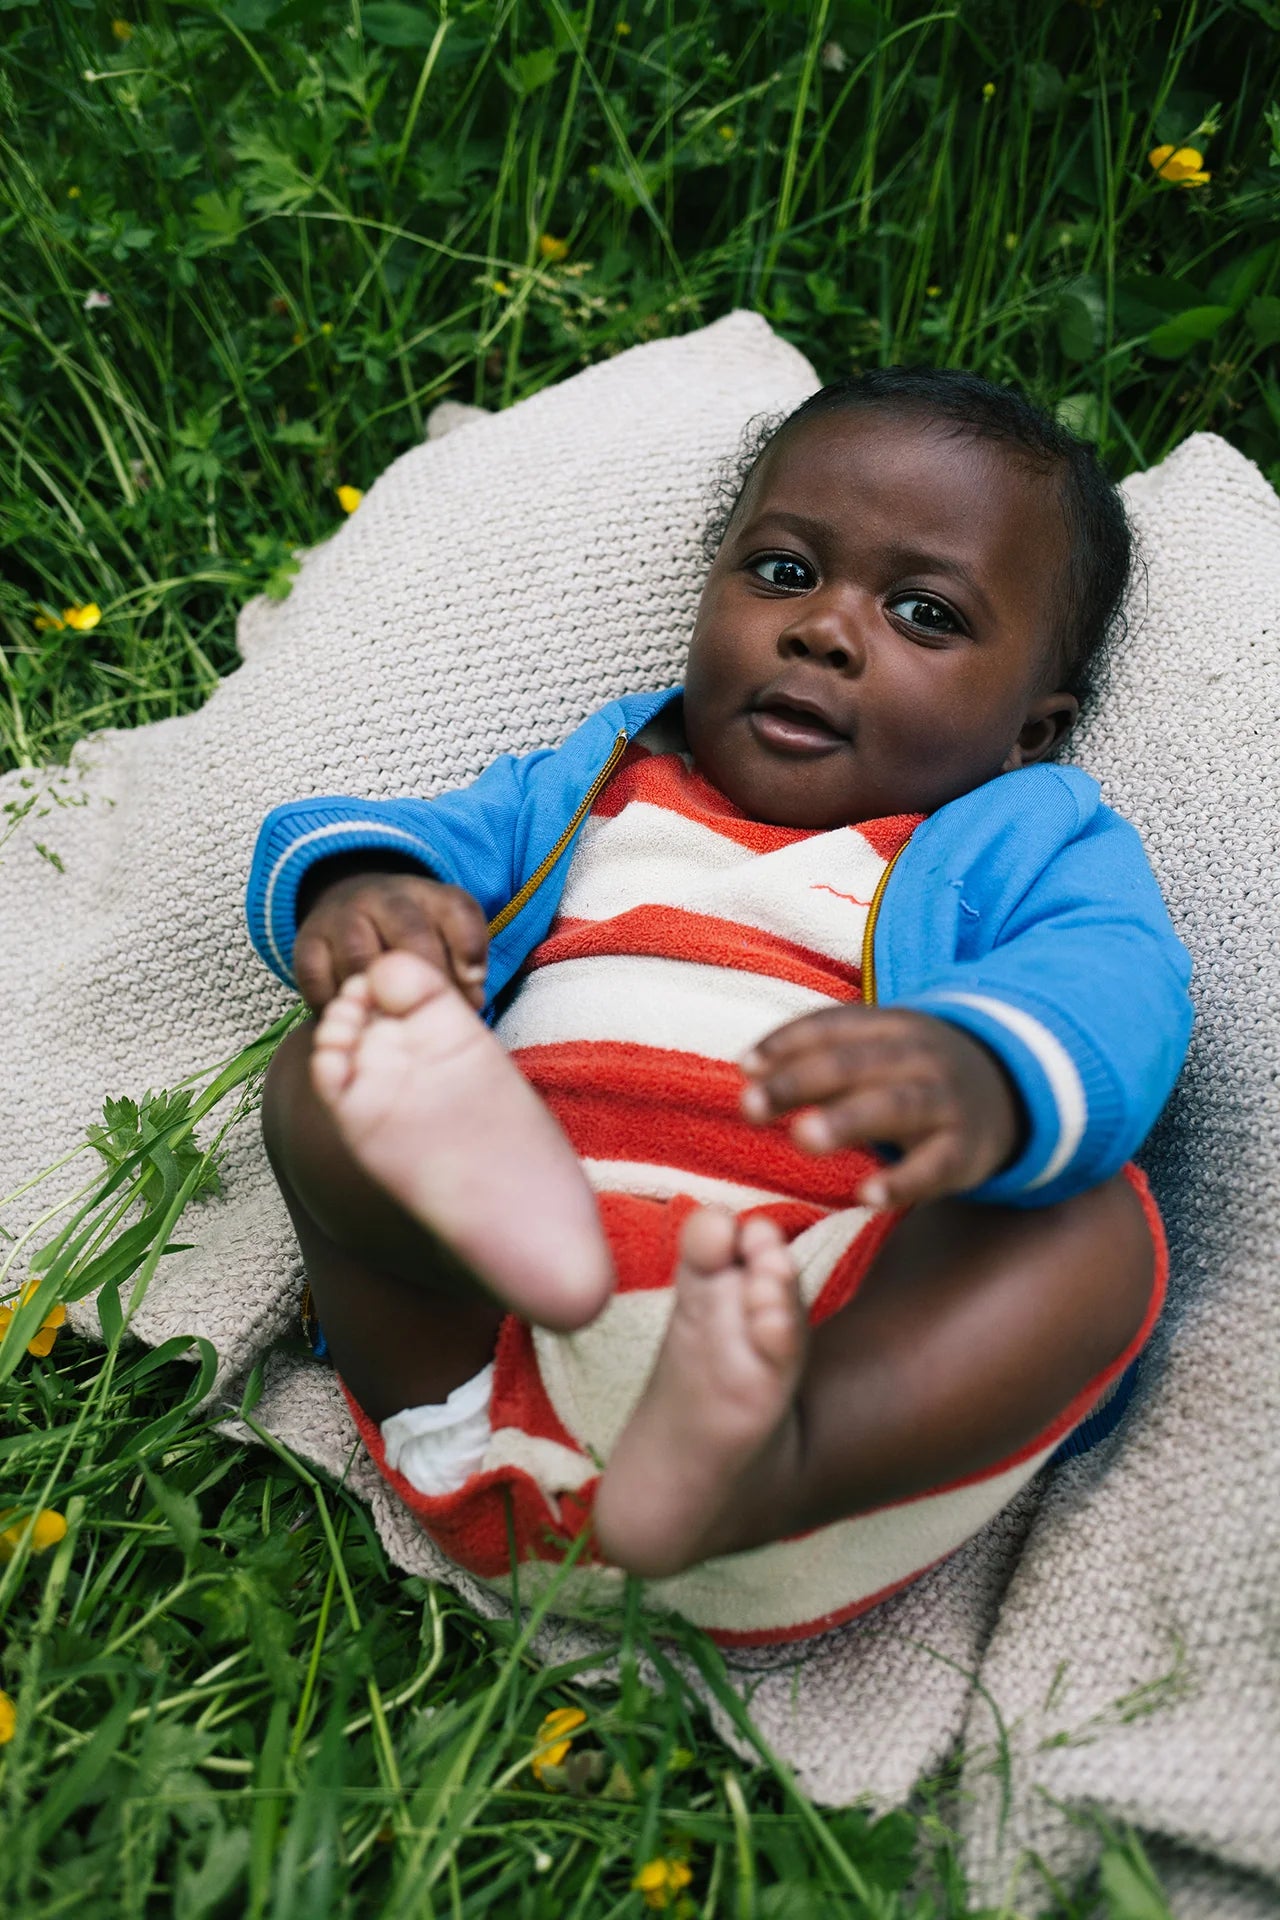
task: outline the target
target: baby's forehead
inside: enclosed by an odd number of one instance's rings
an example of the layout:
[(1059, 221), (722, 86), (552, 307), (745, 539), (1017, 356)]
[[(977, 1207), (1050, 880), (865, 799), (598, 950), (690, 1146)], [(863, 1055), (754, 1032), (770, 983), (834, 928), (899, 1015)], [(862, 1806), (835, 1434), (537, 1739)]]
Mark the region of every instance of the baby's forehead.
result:
[(1007, 550), (1012, 542), (1025, 564), (1057, 565), (1064, 525), (1060, 477), (1053, 464), (1033, 456), (1025, 447), (920, 408), (875, 407), (848, 407), (784, 424), (762, 453), (740, 499), (747, 516), (823, 520), (838, 528), (879, 530), (888, 521), (903, 543), (940, 538), (980, 549)]

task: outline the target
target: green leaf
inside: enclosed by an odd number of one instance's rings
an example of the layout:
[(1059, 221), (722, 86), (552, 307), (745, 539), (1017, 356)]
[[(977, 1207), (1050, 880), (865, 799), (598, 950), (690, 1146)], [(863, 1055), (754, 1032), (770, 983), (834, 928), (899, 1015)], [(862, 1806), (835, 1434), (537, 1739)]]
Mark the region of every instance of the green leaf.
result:
[(1280, 343), (1280, 298), (1273, 296), (1258, 296), (1251, 301), (1245, 311), (1246, 324), (1256, 343), (1263, 348)]
[(1078, 362), (1088, 362), (1093, 358), (1101, 342), (1105, 319), (1105, 307), (1100, 287), (1094, 278), (1083, 278), (1076, 281), (1064, 291), (1057, 308), (1057, 328), (1060, 347), (1065, 357)]
[(81, 1747), (73, 1765), (59, 1776), (57, 1783), (28, 1817), (33, 1827), (29, 1842), (37, 1856), (69, 1821), (71, 1816), (91, 1797), (96, 1783), (126, 1737), (128, 1721), (136, 1700), (136, 1687), (130, 1684), (105, 1714), (86, 1743)]
[(1046, 61), (1031, 61), (1025, 69), (1029, 102), (1033, 112), (1053, 112), (1058, 109), (1068, 92), (1065, 80), (1057, 67)]
[(202, 1525), (198, 1503), (192, 1495), (168, 1486), (154, 1474), (144, 1469), (144, 1478), (149, 1493), (161, 1515), (168, 1525), (183, 1555), (192, 1553), (200, 1538)]
[(1071, 432), (1081, 439), (1096, 443), (1100, 437), (1100, 409), (1097, 394), (1087, 392), (1069, 395), (1060, 400), (1055, 409), (1055, 418)]
[(323, 448), (326, 442), (313, 421), (308, 419), (295, 420), (276, 426), (273, 437), (277, 444), (313, 451)]
[(1170, 1910), (1162, 1895), (1151, 1868), (1137, 1840), (1132, 1838), (1127, 1847), (1110, 1846), (1103, 1852), (1100, 1863), (1100, 1882), (1106, 1904), (1107, 1920), (1171, 1920)]
[(1244, 257), (1231, 262), (1216, 274), (1210, 282), (1206, 296), (1208, 302), (1227, 305), (1235, 309), (1241, 308), (1256, 290), (1276, 261), (1276, 249), (1273, 243), (1255, 249)]
[(243, 196), (237, 189), (226, 195), (213, 191), (196, 196), (192, 203), (193, 225), (209, 248), (230, 244), (236, 240), (244, 229)]
[(522, 97), (527, 97), (550, 82), (555, 73), (558, 57), (555, 48), (542, 48), (516, 57), (508, 66), (503, 67), (504, 77), (515, 92)]
[(1148, 337), (1147, 345), (1152, 353), (1163, 359), (1179, 359), (1190, 353), (1198, 345), (1213, 338), (1225, 321), (1232, 317), (1232, 308), (1220, 305), (1206, 305), (1187, 309), (1167, 322), (1155, 328)]
[(203, 1920), (223, 1906), (240, 1881), (249, 1860), (251, 1842), (248, 1830), (242, 1826), (226, 1830), (215, 1827), (209, 1835), (204, 1859), (195, 1871), (185, 1860), (179, 1870), (175, 1912), (176, 1920)]
[(400, 47), (429, 47), (438, 25), (438, 17), (434, 9), (398, 3), (398, 0), (375, 0), (363, 8), (360, 16), (363, 30), (368, 37), (384, 45)]

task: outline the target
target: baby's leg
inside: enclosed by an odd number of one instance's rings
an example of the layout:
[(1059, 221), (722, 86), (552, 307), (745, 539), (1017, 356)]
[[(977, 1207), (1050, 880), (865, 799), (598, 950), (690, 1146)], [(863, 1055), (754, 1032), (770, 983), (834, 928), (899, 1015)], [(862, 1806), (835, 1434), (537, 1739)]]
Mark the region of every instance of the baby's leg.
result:
[[(263, 1126), (267, 1149), (297, 1232), (316, 1306), (338, 1371), (370, 1416), (379, 1421), (402, 1408), (440, 1400), (491, 1360), (498, 1328), (515, 1292), (492, 1267), (477, 1275), (477, 1248), (504, 1252), (503, 1232), (517, 1239), (518, 1278), (537, 1301), (521, 1300), (519, 1311), (563, 1328), (592, 1317), (607, 1296), (612, 1276), (594, 1202), (569, 1146), (489, 1032), (452, 990), (446, 989), (465, 1021), (448, 1066), (465, 1066), (473, 1034), (480, 1040), (480, 1067), (500, 1066), (503, 1076), (467, 1075), (449, 1107), (447, 1073), (433, 1070), (408, 1022), (392, 1015), (384, 1024), (420, 1049), (407, 1068), (404, 1049), (391, 1048), (391, 1097), (383, 1107), (383, 1126), (400, 1116), (392, 1141), (412, 1177), (433, 1169), (442, 1190), (442, 1214), (452, 1245), (376, 1176), (377, 1096), (385, 1063), (368, 1046), (379, 1026), (366, 1008), (350, 1021), (344, 1007), (337, 1045), (318, 1048), (318, 1025), (309, 1021), (279, 1046), (264, 1089)], [(340, 1078), (344, 1054), (349, 1086), (365, 1096), (375, 1117), (358, 1158), (314, 1078)], [(511, 1191), (528, 1177), (526, 1158), (538, 1175), (537, 1210)], [(547, 1236), (534, 1246), (542, 1265), (530, 1268), (527, 1248), (530, 1211)], [(438, 1117), (450, 1119), (443, 1142), (431, 1136), (432, 1095)], [(570, 1255), (563, 1263), (550, 1234), (558, 1222)], [(533, 1126), (520, 1132), (525, 1100), (534, 1103)], [(495, 1116), (494, 1077), (506, 1108)], [(472, 1213), (477, 1215), (480, 1240), (468, 1239)], [(517, 1098), (509, 1102), (506, 1074), (515, 1078)], [(485, 1103), (480, 1117), (469, 1103), (478, 1092)], [(463, 1151), (469, 1144), (478, 1165), (467, 1167)], [(317, 1051), (331, 1056), (317, 1067)]]
[(651, 1379), (607, 1466), (596, 1498), (597, 1531), (606, 1557), (646, 1577), (668, 1576), (701, 1559), (754, 1547), (982, 1472), (1033, 1440), (1132, 1342), (1147, 1312), (1153, 1285), (1153, 1247), (1140, 1202), (1119, 1175), (1104, 1186), (1050, 1208), (1015, 1212), (952, 1200), (921, 1207), (903, 1219), (881, 1249), (854, 1300), (807, 1336), (786, 1262), (753, 1260), (744, 1241), (758, 1223), (741, 1229), (735, 1251), (709, 1283), (720, 1297), (708, 1314), (709, 1281), (685, 1255), (670, 1326)]

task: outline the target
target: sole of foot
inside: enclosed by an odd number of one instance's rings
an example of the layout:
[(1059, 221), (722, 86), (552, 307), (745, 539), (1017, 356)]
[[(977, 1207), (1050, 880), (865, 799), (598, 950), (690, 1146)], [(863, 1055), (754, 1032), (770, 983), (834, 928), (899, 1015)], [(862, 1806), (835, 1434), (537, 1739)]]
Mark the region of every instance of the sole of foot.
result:
[(441, 1239), (473, 1270), (483, 1287), (511, 1311), (550, 1330), (570, 1331), (594, 1319), (612, 1292), (613, 1270), (593, 1194), (562, 1130), (490, 1031), (443, 973), (415, 954), (392, 950), (346, 981), (319, 1018), (311, 1058), (311, 1080), (357, 1164), (431, 1234)]
[(745, 1474), (780, 1440), (792, 1413), (808, 1335), (792, 1258), (777, 1227), (760, 1215), (743, 1223), (716, 1207), (693, 1214), (685, 1229), (670, 1321), (651, 1377), (605, 1468), (596, 1496), (594, 1526), (604, 1558), (646, 1578), (669, 1577), (714, 1552)]

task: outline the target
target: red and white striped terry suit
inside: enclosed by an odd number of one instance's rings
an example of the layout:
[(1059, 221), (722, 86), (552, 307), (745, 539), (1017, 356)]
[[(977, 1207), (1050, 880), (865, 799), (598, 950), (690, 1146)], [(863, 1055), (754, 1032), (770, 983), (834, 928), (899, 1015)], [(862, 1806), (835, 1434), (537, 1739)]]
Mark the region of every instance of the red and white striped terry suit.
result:
[[(481, 1467), (457, 1492), (427, 1498), (387, 1466), (379, 1429), (355, 1408), (363, 1436), (389, 1480), (452, 1559), (509, 1592), (511, 1520), (526, 1598), (589, 1521), (594, 1484), (654, 1362), (667, 1320), (680, 1228), (692, 1209), (709, 1200), (776, 1219), (792, 1246), (811, 1323), (848, 1304), (897, 1215), (847, 1204), (872, 1162), (861, 1149), (816, 1159), (795, 1149), (782, 1125), (759, 1129), (740, 1118), (741, 1055), (772, 1029), (809, 1010), (862, 997), (861, 955), (875, 890), (919, 821), (910, 815), (817, 832), (769, 826), (746, 819), (677, 752), (633, 742), (585, 824), (551, 934), (534, 952), (496, 1031), (576, 1148), (596, 1194), (617, 1270), (617, 1293), (596, 1321), (573, 1335), (551, 1334), (508, 1317), (499, 1339), (490, 1412), (492, 1433)], [(750, 1644), (802, 1637), (842, 1622), (887, 1596), (966, 1540), (1032, 1476), (1143, 1344), (1163, 1296), (1163, 1248), (1158, 1221), (1143, 1188), (1159, 1268), (1147, 1322), (1131, 1347), (1033, 1442), (984, 1472), (802, 1536), (706, 1563), (648, 1587), (652, 1604), (679, 1612), (727, 1643)], [(570, 1575), (562, 1606), (616, 1599), (623, 1576), (586, 1555)]]

